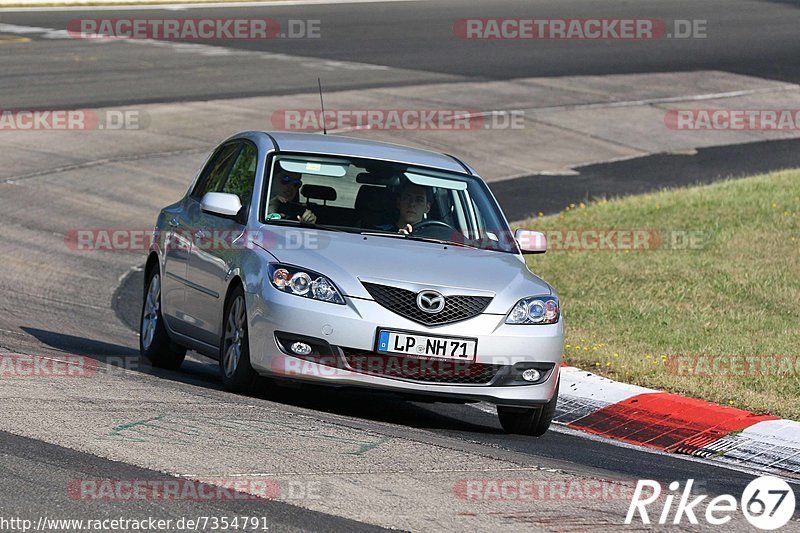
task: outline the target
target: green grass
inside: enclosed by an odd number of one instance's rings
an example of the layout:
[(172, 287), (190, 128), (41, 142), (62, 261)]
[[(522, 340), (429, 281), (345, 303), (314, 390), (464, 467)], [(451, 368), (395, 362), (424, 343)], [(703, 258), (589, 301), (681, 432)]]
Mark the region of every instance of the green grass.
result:
[[(760, 362), (777, 357), (796, 361), (800, 354), (800, 170), (790, 170), (698, 187), (672, 190), (570, 207), (560, 214), (526, 221), (522, 226), (536, 230), (649, 229), (658, 230), (664, 241), (658, 248), (629, 251), (551, 249), (546, 255), (528, 256), (529, 268), (554, 285), (560, 297), (566, 325), (565, 362), (616, 379), (750, 410), (800, 420), (800, 366), (784, 367), (782, 372), (759, 372), (751, 368), (737, 369), (733, 376), (676, 372), (672, 362), (674, 356), (687, 356), (701, 362), (722, 361), (721, 356), (761, 356)], [(673, 232), (693, 232), (702, 239), (692, 248), (673, 248), (669, 240)]]

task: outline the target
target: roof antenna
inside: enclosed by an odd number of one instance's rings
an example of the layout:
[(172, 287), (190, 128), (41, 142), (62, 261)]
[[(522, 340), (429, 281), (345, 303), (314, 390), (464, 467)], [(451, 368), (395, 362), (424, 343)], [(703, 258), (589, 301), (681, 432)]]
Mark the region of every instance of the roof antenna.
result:
[(324, 112), (325, 114), (324, 106), (322, 90), (321, 84), (321, 80), (318, 76), (318, 81), (320, 100), (322, 115), (323, 134), (326, 135), (327, 133), (325, 117)]

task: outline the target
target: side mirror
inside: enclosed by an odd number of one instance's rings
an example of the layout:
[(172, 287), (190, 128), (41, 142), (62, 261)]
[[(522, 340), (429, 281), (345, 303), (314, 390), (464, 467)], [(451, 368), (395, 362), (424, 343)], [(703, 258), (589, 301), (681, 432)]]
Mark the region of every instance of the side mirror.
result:
[(517, 229), (515, 232), (515, 238), (523, 254), (534, 254), (545, 253), (547, 248), (547, 242), (546, 235), (541, 232), (523, 229)]
[(205, 212), (217, 215), (229, 217), (236, 216), (242, 208), (241, 202), (238, 196), (234, 194), (210, 192), (204, 195), (201, 201), (201, 208)]

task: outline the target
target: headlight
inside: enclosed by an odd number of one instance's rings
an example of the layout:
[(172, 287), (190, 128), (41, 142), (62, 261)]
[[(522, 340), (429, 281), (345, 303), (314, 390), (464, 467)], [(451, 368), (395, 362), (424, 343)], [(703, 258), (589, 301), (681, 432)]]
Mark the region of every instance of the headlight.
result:
[(542, 297), (533, 297), (525, 298), (516, 303), (508, 315), (505, 324), (553, 324), (558, 322), (559, 316), (559, 308), (558, 299), (553, 296), (544, 296)]
[(278, 264), (270, 264), (269, 269), (270, 281), (275, 288), (283, 292), (312, 299), (339, 304), (345, 304), (344, 299), (335, 285), (326, 277), (313, 271), (296, 267)]

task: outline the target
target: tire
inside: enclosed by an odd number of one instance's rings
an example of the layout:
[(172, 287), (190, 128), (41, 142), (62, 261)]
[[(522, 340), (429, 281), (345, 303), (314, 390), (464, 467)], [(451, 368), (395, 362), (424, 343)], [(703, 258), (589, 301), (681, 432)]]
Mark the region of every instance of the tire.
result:
[(250, 361), (249, 342), (246, 305), (242, 285), (237, 285), (229, 294), (224, 307), (223, 322), (223, 336), (220, 345), (219, 362), (223, 385), (226, 390), (233, 392), (246, 394), (252, 392), (259, 376), (253, 368)]
[(497, 410), (500, 423), (506, 433), (515, 434), (519, 434), (538, 437), (544, 435), (547, 431), (552, 421), (554, 416), (558, 398), (559, 383), (556, 388), (553, 398), (541, 407), (531, 408), (523, 408), (502, 406), (498, 406)]
[(172, 342), (166, 329), (161, 311), (160, 292), (161, 283), (159, 270), (157, 266), (148, 272), (145, 282), (144, 298), (140, 320), (140, 354), (149, 360), (154, 367), (170, 369), (176, 369), (180, 367), (185, 357), (186, 348)]

